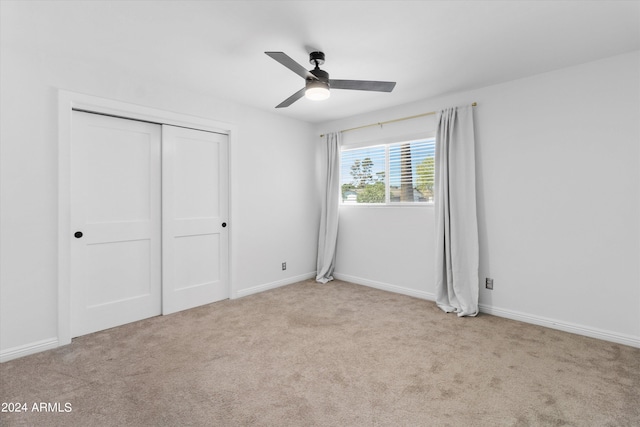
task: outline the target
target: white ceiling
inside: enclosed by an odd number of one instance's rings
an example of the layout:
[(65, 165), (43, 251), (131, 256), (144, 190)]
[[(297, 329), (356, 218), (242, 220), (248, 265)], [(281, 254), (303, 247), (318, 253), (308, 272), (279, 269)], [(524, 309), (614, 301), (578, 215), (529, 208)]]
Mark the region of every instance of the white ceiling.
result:
[[(309, 122), (321, 122), (453, 92), (477, 88), (640, 49), (640, 1), (236, 1), (86, 1), (2, 2), (3, 25), (13, 20), (20, 25), (2, 32), (3, 42), (40, 50), (49, 55), (60, 55), (72, 61), (114, 64), (133, 76), (153, 76), (154, 81), (179, 83), (190, 89)], [(321, 49), (326, 55), (324, 69), (337, 79), (388, 80), (398, 82), (393, 93), (379, 93), (333, 90), (330, 100), (319, 102), (302, 99), (285, 109), (273, 108), (304, 85), (304, 80), (266, 55), (264, 51), (282, 51), (309, 69), (308, 52)]]

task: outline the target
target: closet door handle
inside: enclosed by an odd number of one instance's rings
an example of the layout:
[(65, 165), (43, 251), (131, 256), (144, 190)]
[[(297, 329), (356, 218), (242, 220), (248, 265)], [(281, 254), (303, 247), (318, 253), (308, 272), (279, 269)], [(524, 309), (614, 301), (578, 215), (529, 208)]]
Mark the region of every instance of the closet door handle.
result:
[(224, 222), (220, 225), (224, 228), (228, 225), (226, 224), (228, 223)]
[(79, 238), (83, 237), (83, 233), (80, 231), (78, 231), (74, 233), (74, 237), (79, 239)]

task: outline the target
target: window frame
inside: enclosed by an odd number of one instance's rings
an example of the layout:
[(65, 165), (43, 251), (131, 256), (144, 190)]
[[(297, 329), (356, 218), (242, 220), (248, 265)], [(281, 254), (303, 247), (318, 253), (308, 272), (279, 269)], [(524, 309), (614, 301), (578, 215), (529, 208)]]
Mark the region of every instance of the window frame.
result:
[[(423, 208), (434, 207), (435, 203), (435, 194), (432, 201), (420, 202), (391, 202), (390, 167), (390, 150), (391, 146), (424, 141), (432, 140), (434, 145), (434, 159), (435, 157), (435, 137), (434, 133), (429, 133), (402, 137), (386, 138), (382, 140), (372, 141), (363, 141), (346, 145), (340, 146), (339, 169), (339, 177), (338, 181), (339, 189), (338, 193), (339, 201), (339, 207), (358, 208), (410, 208), (421, 207)], [(385, 203), (353, 203), (345, 202), (342, 197), (343, 173), (343, 152), (346, 151), (380, 147), (384, 147), (385, 171)]]

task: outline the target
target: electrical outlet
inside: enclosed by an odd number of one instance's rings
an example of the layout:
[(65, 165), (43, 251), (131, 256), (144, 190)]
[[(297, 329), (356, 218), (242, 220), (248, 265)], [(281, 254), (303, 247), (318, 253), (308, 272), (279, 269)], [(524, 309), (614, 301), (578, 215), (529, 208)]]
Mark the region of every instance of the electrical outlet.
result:
[(486, 280), (485, 285), (486, 289), (493, 290), (493, 279), (491, 278), (486, 278)]
[(282, 270), (286, 270), (287, 268), (286, 262), (283, 262), (282, 265)]

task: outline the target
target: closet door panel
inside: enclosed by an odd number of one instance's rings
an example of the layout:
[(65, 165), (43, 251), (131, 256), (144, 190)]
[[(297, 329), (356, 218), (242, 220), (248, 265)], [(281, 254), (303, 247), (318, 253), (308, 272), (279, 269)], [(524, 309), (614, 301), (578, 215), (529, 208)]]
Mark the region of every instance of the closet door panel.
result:
[(229, 298), (228, 259), (228, 139), (227, 135), (164, 125), (163, 130), (163, 289), (162, 312), (166, 314)]
[(161, 314), (161, 158), (161, 125), (74, 111), (72, 117), (71, 168), (71, 227), (73, 235), (70, 248), (71, 332), (73, 337), (117, 326)]

